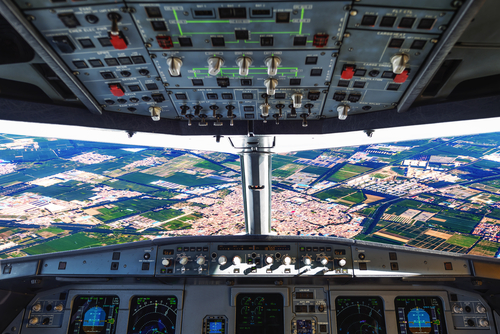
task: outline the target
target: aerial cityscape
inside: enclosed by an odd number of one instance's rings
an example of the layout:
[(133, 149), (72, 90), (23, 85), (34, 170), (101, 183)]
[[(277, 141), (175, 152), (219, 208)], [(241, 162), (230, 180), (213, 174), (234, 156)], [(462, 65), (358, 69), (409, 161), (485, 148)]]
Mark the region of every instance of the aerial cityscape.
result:
[[(0, 258), (18, 257), (165, 237), (196, 235), (231, 235), (245, 232), (239, 157), (234, 154), (144, 147), (0, 134)], [(272, 231), (279, 235), (303, 235), (350, 238), (433, 250), (500, 258), (500, 134), (490, 134), (295, 152), (273, 155)]]

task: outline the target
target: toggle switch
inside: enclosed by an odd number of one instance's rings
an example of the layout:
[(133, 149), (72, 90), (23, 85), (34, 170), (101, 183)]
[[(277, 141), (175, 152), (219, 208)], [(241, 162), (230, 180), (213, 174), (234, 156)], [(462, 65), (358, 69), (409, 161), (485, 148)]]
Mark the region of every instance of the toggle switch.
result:
[(406, 68), (407, 63), (408, 63), (410, 58), (409, 55), (405, 54), (397, 54), (392, 57), (390, 61), (391, 61), (392, 69), (393, 73), (398, 74), (402, 74), (403, 72)]
[(111, 19), (112, 23), (111, 30), (109, 34), (110, 41), (114, 48), (119, 50), (123, 50), (127, 48), (127, 43), (123, 34), (119, 29), (118, 26), (118, 22), (121, 18), (119, 14), (115, 13), (111, 13), (107, 16)]
[(395, 75), (394, 79), (393, 79), (395, 83), (404, 83), (408, 78), (409, 74), (409, 70), (407, 69), (406, 69), (400, 74)]
[(260, 104), (261, 113), (262, 117), (268, 117), (269, 115), (270, 105), (266, 103), (261, 105)]
[(345, 120), (347, 117), (349, 110), (350, 112), (350, 107), (347, 105), (341, 105), (337, 107), (338, 115), (338, 119), (341, 120)]
[(181, 59), (177, 57), (171, 57), (167, 58), (167, 65), (169, 66), (168, 70), (171, 76), (172, 76), (176, 77), (181, 75), (181, 74), (180, 70), (183, 63)]
[(224, 61), (222, 58), (218, 57), (211, 57), (208, 59), (209, 71), (208, 69), (209, 75), (215, 76), (219, 73), (221, 68), (224, 63)]
[(242, 57), (237, 58), (236, 62), (239, 68), (239, 75), (243, 76), (247, 76), (249, 71), (249, 67), (250, 67), (253, 61), (251, 61), (253, 60), (249, 57), (244, 56)]
[(160, 120), (161, 108), (161, 107), (156, 106), (152, 106), (150, 107), (149, 108), (149, 112), (150, 110), (152, 120), (154, 121), (158, 121)]
[[(268, 75), (273, 76), (277, 75), (278, 67), (281, 63), (281, 61), (280, 57), (274, 56), (270, 56), (272, 57), (267, 57), (264, 62), (265, 62), (265, 64), (268, 68)], [(270, 95), (274, 95), (274, 93), (272, 94), (267, 93)]]
[(110, 90), (113, 95), (113, 96), (120, 97), (125, 95), (124, 90), (120, 84), (118, 83), (116, 84), (109, 84), (109, 86)]

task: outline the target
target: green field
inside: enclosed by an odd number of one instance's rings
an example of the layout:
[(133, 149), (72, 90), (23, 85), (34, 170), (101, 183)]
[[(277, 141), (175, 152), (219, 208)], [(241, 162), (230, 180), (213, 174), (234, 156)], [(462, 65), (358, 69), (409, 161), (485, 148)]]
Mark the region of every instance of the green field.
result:
[(312, 150), (308, 151), (299, 151), (295, 153), (295, 157), (300, 158), (310, 159), (313, 160), (323, 153), (321, 152), (323, 151), (315, 150)]
[(219, 165), (218, 165), (206, 160), (202, 160), (194, 165), (194, 167), (195, 167), (212, 170), (215, 171), (219, 171), (224, 169), (224, 167), (222, 167)]
[(286, 178), (294, 174), (295, 172), (296, 171), (292, 169), (288, 170), (278, 169), (272, 172), (272, 175), (273, 177)]
[(272, 157), (272, 168), (273, 172), (274, 170), (283, 166), (287, 164), (291, 163), (297, 159), (297, 157), (293, 156), (282, 155), (274, 154)]
[(119, 180), (114, 181), (116, 182), (107, 181), (101, 183), (107, 185), (115, 189), (120, 190), (139, 191), (137, 192), (147, 193), (157, 191), (157, 189), (155, 188), (135, 183)]
[(499, 250), (500, 244), (495, 242), (484, 240), (482, 240), (473, 248), (471, 252), (468, 253), (471, 255), (478, 255), (491, 257), (495, 256), (496, 252)]
[(198, 186), (211, 185), (223, 184), (227, 182), (225, 181), (207, 177), (203, 178), (198, 178), (197, 176), (180, 172), (176, 172), (171, 176), (165, 179), (166, 181), (187, 186), (198, 187)]
[(314, 196), (320, 199), (324, 200), (328, 198), (335, 200), (339, 198), (343, 197), (355, 192), (356, 190), (348, 188), (338, 187), (340, 188), (335, 188), (326, 190), (315, 194)]
[(431, 218), (431, 219), (426, 222), (430, 224), (435, 224), (440, 226), (447, 231), (454, 231), (464, 233), (470, 233), (475, 226), (476, 226), (478, 222), (474, 220), (469, 220), (452, 217), (445, 215), (438, 214), (432, 217), (434, 218), (446, 220), (447, 221), (438, 221)]
[(94, 185), (72, 180), (65, 182), (46, 187), (40, 186), (32, 189), (28, 189), (27, 191), (39, 194), (43, 196), (54, 198), (65, 201), (69, 201), (76, 200), (81, 201), (86, 200), (90, 197), (94, 196), (96, 192), (90, 191), (96, 186)]
[(131, 173), (120, 176), (119, 179), (136, 183), (144, 185), (148, 185), (153, 182), (157, 181), (162, 180), (166, 181), (166, 178), (138, 172), (133, 172), (135, 173)]
[(356, 176), (367, 171), (371, 170), (373, 168), (371, 168), (360, 166), (349, 164), (347, 164), (344, 166), (339, 170), (327, 179), (334, 182), (340, 182)]
[(452, 237), (447, 240), (448, 243), (466, 248), (470, 248), (479, 238), (478, 236), (471, 236), (455, 234)]
[(162, 209), (164, 210), (156, 211), (152, 211), (142, 214), (142, 216), (158, 221), (163, 221), (168, 220), (174, 218), (183, 214), (183, 212), (179, 210), (171, 209)]
[(94, 216), (98, 219), (104, 222), (108, 222), (108, 221), (131, 215), (143, 213), (160, 207), (168, 205), (172, 203), (172, 201), (166, 200), (161, 200), (142, 198), (136, 198), (114, 203), (112, 204), (116, 206), (109, 209), (107, 208), (101, 208), (97, 210), (102, 214)]
[(347, 201), (357, 203), (355, 204), (362, 202), (366, 200), (366, 197), (361, 190), (351, 194), (347, 196), (342, 198), (342, 200), (346, 200)]
[(48, 228), (37, 230), (37, 233), (45, 232), (49, 232), (54, 234), (58, 234), (64, 232), (64, 230), (60, 228), (56, 227), (50, 227)]
[(22, 250), (30, 255), (34, 255), (48, 253), (86, 248), (93, 246), (100, 246), (101, 244), (95, 239), (89, 238), (82, 232), (66, 237), (51, 241)]
[(430, 204), (411, 200), (404, 200), (402, 201), (392, 205), (387, 209), (385, 213), (399, 215), (406, 211), (408, 209), (415, 209), (434, 213), (437, 212), (441, 212), (441, 207)]
[(307, 167), (300, 172), (307, 173), (309, 173), (318, 175), (322, 175), (328, 171), (330, 169), (323, 167), (309, 166)]

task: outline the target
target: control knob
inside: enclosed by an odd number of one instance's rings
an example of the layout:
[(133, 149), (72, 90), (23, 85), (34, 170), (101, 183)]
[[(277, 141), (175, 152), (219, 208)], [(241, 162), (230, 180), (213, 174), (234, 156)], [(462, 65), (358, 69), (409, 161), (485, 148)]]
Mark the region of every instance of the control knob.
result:
[(346, 260), (344, 259), (340, 259), (338, 262), (338, 263), (340, 267), (344, 267), (346, 264)]
[(226, 256), (220, 256), (218, 260), (218, 263), (221, 265), (225, 265), (227, 263), (227, 259)]
[(170, 266), (171, 264), (170, 260), (168, 259), (163, 259), (162, 261), (162, 265), (166, 267)]
[(174, 57), (170, 57), (168, 58), (167, 59), (167, 64), (169, 67), (168, 69), (171, 76), (180, 76), (181, 74), (180, 70), (183, 63), (181, 59), (182, 58)]
[(304, 257), (303, 261), (305, 265), (311, 265), (312, 261), (310, 257), (309, 256), (305, 256), (307, 257)]
[(480, 313), (484, 313), (486, 312), (486, 308), (481, 304), (478, 304), (476, 307), (477, 312)]
[(453, 313), (461, 313), (463, 312), (463, 308), (459, 305), (454, 305), (453, 308)]
[[(281, 61), (280, 57), (274, 56), (270, 56), (272, 57), (267, 57), (264, 62), (268, 69), (267, 73), (271, 76), (275, 76), (277, 73), (278, 67), (281, 63)], [(270, 95), (274, 95), (275, 94), (271, 94), (267, 93)]]
[(233, 259), (233, 261), (232, 261), (234, 265), (238, 265), (241, 264), (242, 260), (240, 256), (234, 256)]
[(31, 325), (35, 325), (39, 322), (39, 318), (37, 317), (33, 317), (29, 319), (29, 324)]
[(290, 265), (292, 261), (291, 257), (289, 256), (285, 256), (283, 259), (283, 263), (286, 265)]
[(302, 104), (302, 100), (303, 96), (301, 93), (296, 93), (292, 95), (292, 100), (294, 109), (295, 108), (301, 108)]
[(40, 303), (37, 303), (32, 306), (32, 310), (36, 312), (40, 311), (42, 307)]
[(410, 59), (409, 55), (405, 54), (397, 54), (392, 57), (390, 61), (391, 61), (392, 69), (393, 73), (397, 74), (401, 74), (406, 69), (406, 65)]
[(199, 256), (196, 261), (197, 264), (201, 266), (202, 265), (205, 263), (205, 257), (203, 256)]
[(238, 58), (237, 58), (236, 62), (239, 67), (239, 75), (243, 76), (247, 76), (248, 74), (249, 68), (251, 65), (253, 61), (252, 60), (250, 57), (240, 57)]
[(328, 263), (329, 262), (327, 257), (323, 257), (320, 261), (320, 263), (324, 266), (326, 266)]
[(63, 312), (64, 306), (63, 308), (63, 304), (58, 304), (54, 307), (55, 311), (61, 312), (62, 310)]
[(211, 57), (208, 59), (209, 71), (208, 69), (209, 74), (215, 76), (219, 73), (221, 68), (224, 63), (224, 61), (222, 58), (218, 57)]
[(479, 326), (482, 327), (488, 327), (489, 325), (489, 321), (487, 319), (481, 318), (483, 319), (479, 319), (478, 322)]
[(272, 256), (266, 256), (265, 260), (266, 264), (270, 265), (271, 264), (273, 263), (273, 259)]
[(179, 263), (184, 266), (185, 265), (187, 264), (189, 260), (186, 256), (182, 256), (179, 260)]
[(275, 95), (275, 90), (278, 85), (278, 80), (273, 78), (269, 78), (264, 81), (264, 84), (267, 90), (267, 95), (271, 95), (269, 96)]

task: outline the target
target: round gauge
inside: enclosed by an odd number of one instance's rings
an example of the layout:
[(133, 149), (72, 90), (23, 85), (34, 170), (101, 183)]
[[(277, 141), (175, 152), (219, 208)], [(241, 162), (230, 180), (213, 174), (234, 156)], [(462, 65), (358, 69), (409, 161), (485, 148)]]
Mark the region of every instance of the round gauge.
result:
[(177, 313), (177, 298), (174, 296), (160, 296), (156, 297), (152, 296), (137, 296), (132, 299), (128, 328), (128, 334), (175, 334)]
[(339, 334), (359, 334), (363, 333), (370, 334), (385, 334), (386, 332), (384, 316), (384, 311), (382, 299), (378, 297), (338, 297), (336, 300), (336, 306), (337, 328)]

